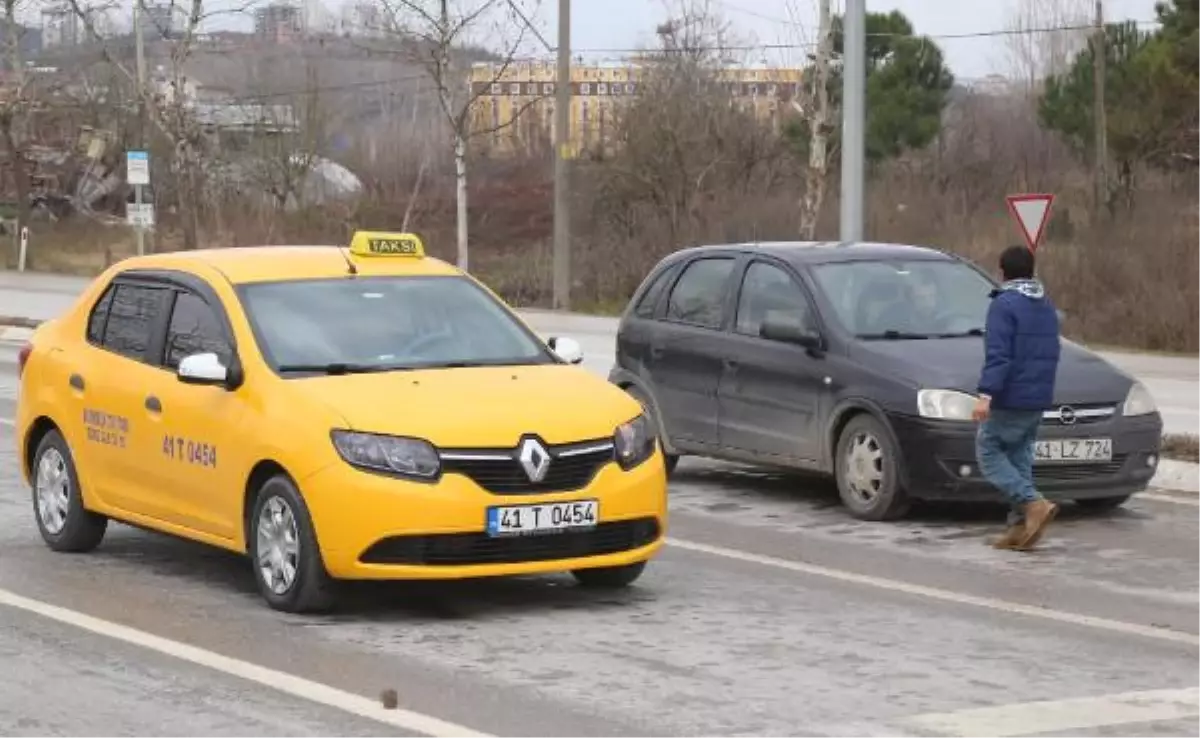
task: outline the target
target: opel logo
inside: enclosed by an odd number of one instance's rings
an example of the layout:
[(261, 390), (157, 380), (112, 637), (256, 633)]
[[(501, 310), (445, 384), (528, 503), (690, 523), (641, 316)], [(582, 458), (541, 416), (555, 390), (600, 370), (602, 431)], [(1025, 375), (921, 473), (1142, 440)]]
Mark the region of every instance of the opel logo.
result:
[(1076, 412), (1072, 407), (1063, 405), (1059, 412), (1060, 422), (1064, 425), (1072, 425), (1076, 422), (1077, 418)]
[(519, 446), (518, 460), (530, 481), (536, 483), (543, 481), (549, 469), (551, 458), (549, 453), (539, 441), (533, 438), (525, 438)]

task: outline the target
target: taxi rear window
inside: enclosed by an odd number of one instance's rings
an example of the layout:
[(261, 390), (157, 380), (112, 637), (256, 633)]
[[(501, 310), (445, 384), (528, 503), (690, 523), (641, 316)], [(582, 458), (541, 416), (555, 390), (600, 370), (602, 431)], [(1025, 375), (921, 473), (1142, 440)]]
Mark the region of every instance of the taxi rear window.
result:
[(489, 295), (472, 281), (456, 276), (361, 277), (269, 282), (241, 286), (239, 293), (267, 362), (281, 375), (319, 373), (320, 367), (351, 366), (365, 370), (549, 363), (555, 361), (544, 345)]

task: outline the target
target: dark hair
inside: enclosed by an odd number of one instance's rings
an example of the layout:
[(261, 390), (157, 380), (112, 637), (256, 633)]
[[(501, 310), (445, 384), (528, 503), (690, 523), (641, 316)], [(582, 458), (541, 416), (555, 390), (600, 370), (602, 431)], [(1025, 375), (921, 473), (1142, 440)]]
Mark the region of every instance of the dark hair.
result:
[(1005, 280), (1030, 279), (1034, 276), (1035, 260), (1033, 252), (1025, 246), (1009, 246), (1000, 256), (1000, 269)]

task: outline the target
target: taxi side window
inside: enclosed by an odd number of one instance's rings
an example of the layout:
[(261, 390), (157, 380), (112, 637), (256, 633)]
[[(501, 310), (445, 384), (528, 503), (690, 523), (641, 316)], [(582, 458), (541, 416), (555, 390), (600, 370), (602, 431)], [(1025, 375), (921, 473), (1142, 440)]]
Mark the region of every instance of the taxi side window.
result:
[(119, 283), (115, 288), (104, 329), (102, 344), (104, 348), (139, 361), (144, 360), (153, 326), (160, 313), (165, 290), (161, 288)]
[(784, 269), (766, 262), (756, 261), (746, 271), (739, 296), (735, 329), (737, 333), (750, 336), (759, 336), (762, 323), (769, 312), (778, 311), (786, 313), (796, 318), (804, 327), (814, 330), (816, 325), (807, 300), (799, 287)]
[(87, 341), (98, 346), (103, 344), (104, 332), (115, 290), (115, 286), (109, 286), (95, 305), (89, 317), (87, 329)]
[(190, 292), (180, 292), (177, 296), (168, 329), (166, 340), (165, 365), (170, 369), (175, 370), (184, 357), (197, 353), (214, 352), (228, 366), (231, 354), (230, 347), (216, 313), (204, 300)]
[(688, 265), (673, 288), (668, 302), (666, 320), (708, 328), (719, 329), (723, 322), (726, 285), (735, 263), (733, 258), (708, 258), (695, 261)]

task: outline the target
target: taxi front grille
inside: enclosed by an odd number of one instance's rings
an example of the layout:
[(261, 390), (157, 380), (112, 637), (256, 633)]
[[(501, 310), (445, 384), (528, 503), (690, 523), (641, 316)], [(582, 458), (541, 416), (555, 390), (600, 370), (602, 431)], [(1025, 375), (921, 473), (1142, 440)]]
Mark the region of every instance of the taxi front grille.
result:
[(514, 452), (484, 453), (442, 453), (442, 472), (465, 476), (487, 491), (501, 495), (520, 495), (575, 491), (587, 486), (603, 466), (615, 460), (611, 441), (588, 444), (576, 444), (570, 447), (546, 447), (550, 454), (550, 461), (544, 479), (533, 482)]
[(386, 537), (372, 545), (359, 558), (363, 564), (446, 566), (537, 562), (605, 555), (636, 549), (653, 543), (660, 536), (659, 525), (653, 517), (602, 523), (588, 530), (568, 531), (539, 535), (491, 537), (481, 532)]

